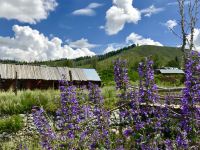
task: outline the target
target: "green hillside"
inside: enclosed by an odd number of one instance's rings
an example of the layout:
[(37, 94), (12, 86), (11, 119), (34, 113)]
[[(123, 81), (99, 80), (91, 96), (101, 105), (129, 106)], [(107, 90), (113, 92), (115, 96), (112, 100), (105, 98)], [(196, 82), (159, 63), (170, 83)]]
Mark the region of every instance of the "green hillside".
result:
[[(123, 51), (122, 52), (118, 54), (107, 58), (103, 60), (99, 60), (96, 57), (97, 61), (96, 69), (100, 71), (101, 70), (111, 69), (109, 68), (112, 67), (113, 63), (113, 60), (118, 59), (116, 58), (126, 59), (128, 63), (129, 68), (132, 67), (144, 58), (148, 56), (152, 56), (152, 59), (158, 62), (158, 67), (165, 66), (169, 63), (168, 62), (176, 59), (176, 57), (180, 60), (181, 60), (182, 54), (181, 50), (176, 48), (168, 47), (149, 46), (141, 46), (137, 47)], [(93, 66), (94, 66), (94, 58), (90, 58), (91, 61), (89, 62), (88, 60), (88, 64), (81, 65), (77, 65), (76, 67), (84, 67), (89, 68)], [(75, 64), (76, 65), (76, 61)]]
[[(117, 55), (112, 56), (104, 60), (100, 61), (97, 62), (96, 68), (104, 81), (108, 81), (111, 79), (113, 79), (113, 60), (118, 59), (116, 58), (126, 59), (128, 63), (129, 73), (129, 75), (133, 81), (138, 79), (137, 71), (138, 63), (143, 59), (148, 56), (151, 56), (154, 61), (155, 65), (155, 68), (158, 68), (164, 66), (170, 66), (179, 67), (181, 62), (182, 57), (182, 53), (180, 49), (169, 47), (146, 46), (145, 46), (139, 46), (141, 47), (137, 47), (124, 51)], [(78, 66), (80, 67), (84, 67), (88, 68), (94, 66), (93, 64), (86, 64), (88, 65)], [(177, 60), (179, 64), (175, 64)]]
[(129, 71), (129, 75), (132, 81), (134, 81), (138, 80), (137, 68), (140, 61), (146, 57), (151, 56), (154, 61), (155, 65), (154, 67), (157, 68), (164, 66), (179, 67), (181, 63), (182, 59), (182, 53), (180, 49), (172, 47), (147, 46), (141, 46), (135, 47), (137, 46), (133, 45), (122, 49), (118, 51), (108, 53), (104, 55), (101, 55), (93, 57), (85, 57), (72, 60), (63, 59), (59, 60), (42, 62), (36, 62), (36, 64), (40, 64), (54, 66), (68, 66), (72, 67), (89, 68), (96, 68), (101, 77), (101, 78), (105, 84), (110, 83), (113, 81), (113, 61), (118, 58), (125, 59), (127, 60), (128, 64)]
[(54, 60), (47, 61), (41, 62), (35, 62), (31, 64), (35, 64), (38, 65), (59, 66), (68, 66), (72, 67), (91, 68), (96, 68), (98, 71), (108, 69), (113, 66), (113, 60), (117, 59), (118, 58), (126, 59), (128, 62), (128, 66), (132, 68), (134, 64), (139, 62), (143, 58), (148, 56), (152, 56), (152, 59), (159, 63), (158, 66), (165, 66), (167, 65), (169, 61), (175, 60), (176, 56), (178, 58), (177, 59), (181, 60), (182, 53), (180, 49), (172, 47), (149, 46), (145, 45), (147, 46), (140, 46), (136, 47), (132, 46), (124, 48), (118, 51), (112, 52), (102, 55), (100, 55), (92, 57), (83, 57), (71, 60), (66, 59)]

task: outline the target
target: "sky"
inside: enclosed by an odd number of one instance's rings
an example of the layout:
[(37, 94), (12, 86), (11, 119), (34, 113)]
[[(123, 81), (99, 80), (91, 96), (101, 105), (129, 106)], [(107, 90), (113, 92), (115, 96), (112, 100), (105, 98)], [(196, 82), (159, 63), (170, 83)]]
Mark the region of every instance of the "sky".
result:
[[(180, 38), (171, 32), (171, 28), (178, 34), (180, 34), (178, 7), (176, 0), (33, 0), (0, 0), (0, 59), (8, 59), (24, 61), (32, 61), (51, 60), (63, 58), (71, 59), (86, 56), (91, 56), (108, 53), (132, 44), (145, 45), (170, 46), (176, 47), (180, 46), (181, 42)], [(200, 26), (198, 21), (195, 31), (194, 41), (196, 50), (200, 50)]]

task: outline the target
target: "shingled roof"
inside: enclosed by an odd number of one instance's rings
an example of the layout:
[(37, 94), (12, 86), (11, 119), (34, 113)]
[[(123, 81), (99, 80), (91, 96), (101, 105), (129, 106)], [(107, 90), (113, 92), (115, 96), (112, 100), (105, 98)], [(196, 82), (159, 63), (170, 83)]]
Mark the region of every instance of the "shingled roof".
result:
[(99, 76), (95, 69), (84, 69), (76, 68), (60, 67), (56, 67), (40, 66), (22, 65), (4, 64), (0, 64), (0, 74), (2, 79), (15, 79), (15, 75), (17, 71), (17, 78), (20, 79), (26, 79), (45, 80), (62, 80), (64, 75), (66, 80), (70, 80), (69, 71), (71, 71), (72, 75), (72, 80), (75, 81), (101, 81)]
[(157, 68), (157, 72), (158, 72), (162, 74), (184, 74), (184, 71), (180, 69), (171, 67), (164, 67), (166, 68), (158, 69)]

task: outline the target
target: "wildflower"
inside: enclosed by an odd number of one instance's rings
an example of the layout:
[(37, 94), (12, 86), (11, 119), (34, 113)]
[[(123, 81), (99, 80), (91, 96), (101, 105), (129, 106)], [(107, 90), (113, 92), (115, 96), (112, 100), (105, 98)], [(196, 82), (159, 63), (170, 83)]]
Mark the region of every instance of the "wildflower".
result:
[(131, 135), (133, 131), (131, 130), (133, 129), (126, 129), (123, 134), (127, 137)]
[(182, 118), (184, 118), (180, 121), (180, 125), (181, 129), (183, 134), (184, 132), (184, 137), (183, 139), (180, 135), (177, 137), (177, 141), (178, 145), (182, 145), (187, 146), (185, 145), (189, 143), (187, 142), (187, 138), (192, 140), (192, 144), (193, 143), (197, 142), (194, 140), (195, 138), (191, 138), (191, 136), (194, 137), (198, 136), (196, 131), (198, 131), (199, 130), (200, 124), (198, 120), (199, 116), (200, 117), (197, 106), (199, 104), (200, 100), (200, 94), (199, 96), (200, 90), (200, 72), (199, 68), (200, 60), (200, 54), (197, 53), (193, 51), (190, 53), (189, 53), (186, 59), (185, 68), (185, 88), (183, 91), (183, 97), (181, 101), (181, 110)]
[(117, 59), (114, 64), (114, 73), (115, 79), (114, 79), (116, 84), (116, 88), (119, 89), (127, 89), (129, 86), (128, 69), (126, 68), (127, 62), (125, 61), (123, 61), (119, 59)]
[(101, 92), (99, 87), (98, 86), (91, 83), (89, 83), (89, 100), (94, 103), (93, 110), (93, 114), (96, 119), (93, 124), (96, 125), (95, 130), (92, 134), (91, 138), (90, 136), (92, 142), (91, 143), (90, 148), (91, 146), (91, 149), (98, 147), (99, 144), (105, 146), (105, 148), (109, 148), (110, 143), (109, 140), (109, 119), (110, 115), (109, 114), (103, 107), (103, 97), (101, 96)]
[(44, 110), (42, 108), (34, 107), (33, 106), (32, 113), (33, 117), (35, 126), (36, 126), (37, 130), (40, 134), (41, 140), (41, 144), (44, 149), (51, 150), (53, 149), (53, 145), (52, 144), (56, 138), (56, 135), (49, 124), (49, 123), (46, 118), (44, 114)]

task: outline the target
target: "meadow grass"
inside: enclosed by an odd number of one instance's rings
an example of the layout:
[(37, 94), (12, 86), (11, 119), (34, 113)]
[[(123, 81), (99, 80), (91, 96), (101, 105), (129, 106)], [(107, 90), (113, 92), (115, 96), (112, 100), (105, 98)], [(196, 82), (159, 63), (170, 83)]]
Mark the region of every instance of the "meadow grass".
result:
[(18, 91), (18, 94), (16, 95), (12, 92), (11, 91), (5, 92), (0, 92), (0, 114), (3, 115), (7, 115), (20, 114), (30, 112), (32, 107), (35, 106), (41, 106), (45, 108), (45, 110), (50, 111), (48, 112), (53, 112), (57, 109), (59, 102), (60, 98), (60, 94), (58, 90), (54, 90), (50, 89), (48, 90), (36, 90), (32, 91), (28, 90), (22, 91)]
[(102, 88), (102, 94), (104, 98), (104, 104), (105, 108), (110, 109), (114, 108), (115, 107), (118, 100), (116, 90), (117, 89), (113, 86), (110, 86)]
[[(0, 116), (9, 115), (30, 113), (33, 106), (40, 106), (44, 108), (48, 113), (55, 113), (60, 104), (60, 91), (58, 90), (49, 89), (47, 90), (35, 90), (31, 91), (31, 90), (18, 91), (18, 94), (16, 95), (11, 91), (4, 92), (0, 92)], [(117, 94), (115, 87), (116, 86), (104, 86), (102, 89), (102, 94), (105, 100), (104, 106), (108, 109), (112, 109), (118, 101)], [(159, 86), (164, 87), (173, 87), (169, 85), (167, 85), (169, 84), (158, 83)], [(135, 86), (138, 86), (138, 82), (132, 82), (131, 84)], [(176, 85), (173, 86), (176, 87)]]
[(10, 116), (5, 118), (1, 118), (0, 121), (0, 134), (4, 132), (11, 133), (16, 132), (23, 128), (23, 122), (22, 118), (18, 115), (12, 115), (14, 116)]
[(3, 142), (0, 142), (0, 150), (26, 150), (26, 149), (31, 150), (42, 150), (39, 140), (39, 138), (35, 136), (28, 136), (22, 139), (20, 137), (11, 139), (12, 140), (7, 140)]

